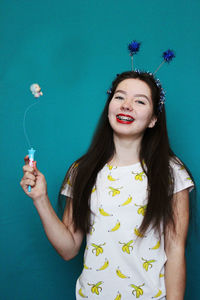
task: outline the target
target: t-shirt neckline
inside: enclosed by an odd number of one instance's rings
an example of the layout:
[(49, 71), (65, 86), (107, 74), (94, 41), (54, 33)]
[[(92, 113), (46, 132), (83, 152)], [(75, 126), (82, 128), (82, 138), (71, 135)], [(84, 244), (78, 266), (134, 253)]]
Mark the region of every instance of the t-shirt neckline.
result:
[(112, 167), (112, 169), (126, 169), (127, 167), (127, 169), (135, 167), (140, 165), (140, 161), (138, 162), (137, 162), (133, 164), (126, 165), (122, 166), (118, 166), (107, 163), (106, 164), (107, 167)]

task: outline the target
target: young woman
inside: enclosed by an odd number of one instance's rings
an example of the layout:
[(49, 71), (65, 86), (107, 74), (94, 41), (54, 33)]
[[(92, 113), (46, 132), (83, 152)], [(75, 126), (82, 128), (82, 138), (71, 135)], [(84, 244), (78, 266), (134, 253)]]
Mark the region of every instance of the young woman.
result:
[[(113, 82), (110, 93), (95, 134), (88, 152), (74, 163), (68, 170), (61, 188), (61, 194), (65, 195), (67, 199), (62, 221), (60, 221), (53, 209), (48, 198), (45, 178), (39, 170), (28, 165), (28, 157), (25, 158), (24, 175), (21, 181), (21, 185), (26, 194), (31, 197), (39, 214), (48, 238), (57, 251), (65, 260), (69, 260), (78, 254), (84, 235), (88, 236), (84, 257), (84, 267), (76, 285), (76, 299), (86, 298), (90, 299), (127, 300), (137, 298), (148, 300), (152, 299), (183, 300), (185, 287), (185, 245), (189, 220), (189, 192), (194, 186), (190, 172), (175, 155), (170, 147), (167, 134), (165, 110), (163, 103), (163, 92), (161, 87), (150, 73), (129, 71), (119, 74)], [(33, 188), (29, 192), (27, 188), (29, 184)]]

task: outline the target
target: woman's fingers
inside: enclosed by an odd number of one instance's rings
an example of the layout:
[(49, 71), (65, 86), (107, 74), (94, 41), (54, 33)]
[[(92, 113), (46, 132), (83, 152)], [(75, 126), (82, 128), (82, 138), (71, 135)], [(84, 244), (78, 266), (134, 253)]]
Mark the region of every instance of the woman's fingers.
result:
[[(29, 160), (28, 155), (24, 157), (25, 164), (23, 167), (23, 172), (24, 174), (21, 180), (20, 184), (22, 188), (27, 195), (34, 200), (35, 199), (39, 199), (43, 196), (47, 194), (47, 186), (45, 178), (43, 174), (37, 169), (36, 162), (34, 161), (32, 166), (29, 165)], [(28, 188), (29, 186), (31, 187), (31, 191), (30, 192)]]
[(25, 186), (29, 186), (34, 187), (36, 183), (36, 182), (30, 179), (27, 179), (23, 181), (23, 185)]
[(24, 191), (27, 191), (28, 187), (29, 186), (33, 187), (37, 184), (36, 183), (34, 180), (30, 179), (25, 179), (23, 178), (20, 183), (20, 184)]
[(34, 181), (36, 180), (36, 176), (32, 174), (29, 172), (25, 172), (24, 175), (23, 179), (24, 178), (25, 179), (30, 179)]
[(23, 166), (23, 171), (25, 175), (26, 172), (33, 173), (34, 173), (34, 168), (26, 164), (26, 165)]

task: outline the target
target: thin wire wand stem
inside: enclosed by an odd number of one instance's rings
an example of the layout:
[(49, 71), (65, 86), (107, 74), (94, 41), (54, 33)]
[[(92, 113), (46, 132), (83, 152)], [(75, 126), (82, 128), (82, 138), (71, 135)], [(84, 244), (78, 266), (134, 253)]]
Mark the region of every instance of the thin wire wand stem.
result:
[(160, 64), (156, 70), (156, 72), (155, 70), (153, 74), (155, 74), (162, 66), (165, 62), (165, 60), (163, 60), (161, 64)]
[(36, 102), (34, 103), (29, 106), (28, 107), (26, 110), (24, 114), (23, 123), (24, 134), (26, 138), (29, 148), (31, 148), (30, 139), (29, 141), (28, 135), (26, 131), (26, 115), (28, 111), (29, 111), (31, 107), (37, 104), (39, 102)]
[(131, 57), (132, 70), (133, 71), (134, 70), (133, 67), (133, 54)]

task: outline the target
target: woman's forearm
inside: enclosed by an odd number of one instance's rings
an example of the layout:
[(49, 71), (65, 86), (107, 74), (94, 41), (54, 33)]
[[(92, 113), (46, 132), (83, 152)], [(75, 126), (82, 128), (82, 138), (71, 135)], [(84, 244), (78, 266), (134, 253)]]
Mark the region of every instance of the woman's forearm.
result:
[(65, 225), (58, 217), (55, 212), (49, 200), (48, 196), (44, 196), (43, 199), (38, 200), (33, 202), (37, 210), (43, 225), (46, 235), (50, 242), (63, 259), (68, 260), (72, 258), (77, 255), (79, 248), (76, 244), (72, 234), (71, 233)]
[(165, 274), (166, 294), (166, 299), (169, 300), (183, 300), (184, 298), (185, 291), (186, 275), (186, 269), (185, 252), (184, 248), (180, 248), (182, 249), (176, 249), (171, 253), (168, 255), (168, 259), (166, 263), (165, 270)]

